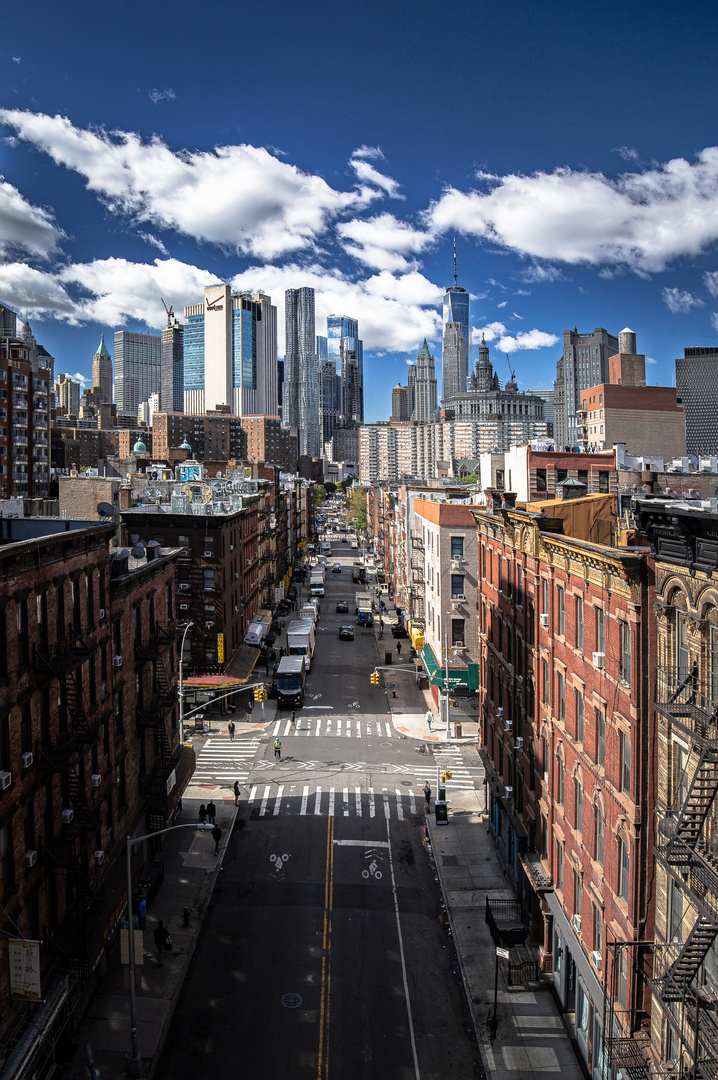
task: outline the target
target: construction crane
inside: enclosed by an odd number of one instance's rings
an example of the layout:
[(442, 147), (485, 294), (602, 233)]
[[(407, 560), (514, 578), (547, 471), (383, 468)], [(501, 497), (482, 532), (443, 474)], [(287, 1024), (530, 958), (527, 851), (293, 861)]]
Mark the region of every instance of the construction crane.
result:
[(508, 381), (515, 382), (516, 378), (515, 372), (512, 368), (508, 354), (505, 353), (510, 373), (510, 380)]
[(162, 297), (161, 298), (162, 302), (168, 317), (168, 326), (170, 326), (174, 315), (173, 308), (170, 304), (169, 308), (166, 303)]

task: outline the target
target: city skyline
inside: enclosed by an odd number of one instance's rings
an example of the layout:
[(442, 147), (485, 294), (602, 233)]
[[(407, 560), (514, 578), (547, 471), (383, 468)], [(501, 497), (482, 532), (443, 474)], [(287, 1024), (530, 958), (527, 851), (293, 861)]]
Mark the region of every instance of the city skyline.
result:
[[(364, 344), (365, 419), (389, 417), (392, 387), (403, 382), (425, 336), (437, 359), (442, 347), (442, 300), (453, 279), (453, 242), (456, 237), (459, 281), (470, 299), (472, 339), (466, 366), (472, 371), (482, 332), (496, 354), (509, 353), (521, 389), (552, 389), (565, 330), (633, 327), (646, 350), (648, 383), (670, 385), (685, 347), (715, 347), (718, 336), (718, 163), (710, 66), (717, 31), (708, 10), (690, 10), (673, 33), (674, 13), (664, 1), (645, 13), (609, 1), (583, 12), (554, 0), (537, 12), (514, 1), (498, 9), (459, 3), (460, 38), (425, 0), (420, 0), (408, 27), (399, 7), (358, 7), (349, 50), (366, 75), (360, 84), (336, 89), (348, 57), (327, 59), (334, 23), (310, 3), (300, 12), (281, 1), (270, 33), (257, 11), (249, 14), (248, 32), (264, 35), (277, 63), (267, 69), (262, 49), (235, 71), (229, 42), (198, 40), (192, 66), (177, 63), (185, 33), (163, 3), (144, 15), (147, 36), (131, 44), (115, 12), (78, 7), (70, 24), (48, 9), (40, 33), (28, 42), (20, 11), (8, 12), (4, 49), (5, 93), (0, 95), (4, 176), (0, 186), (0, 299), (28, 318), (62, 368), (89, 386), (96, 340), (120, 330), (161, 334), (166, 321), (162, 298), (179, 312), (213, 283), (227, 282), (236, 293), (262, 291), (276, 299), (279, 357), (284, 355), (284, 290), (313, 287), (318, 327), (333, 312), (349, 312), (359, 323)], [(85, 60), (110, 40), (121, 79), (99, 84)], [(618, 26), (623, 40), (636, 42), (630, 72), (612, 81), (605, 60), (615, 47)], [(496, 57), (512, 55), (511, 80), (487, 79), (486, 41)], [(592, 41), (567, 96), (567, 61), (579, 41)], [(321, 57), (310, 79), (293, 77), (290, 57)], [(462, 138), (446, 120), (447, 100), (460, 107)], [(665, 78), (665, 55), (677, 71), (691, 70), (691, 79)], [(166, 44), (160, 57), (152, 42), (156, 33)]]

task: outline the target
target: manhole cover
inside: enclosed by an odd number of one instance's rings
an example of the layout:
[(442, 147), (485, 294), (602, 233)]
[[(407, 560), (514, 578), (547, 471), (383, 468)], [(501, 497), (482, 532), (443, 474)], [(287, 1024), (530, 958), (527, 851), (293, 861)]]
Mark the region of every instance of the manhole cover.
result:
[(298, 1008), (302, 1003), (302, 997), (295, 993), (290, 993), (284, 995), (281, 999), (281, 1004), (287, 1008)]
[(412, 785), (412, 781), (401, 781), (401, 786), (411, 787)]
[(392, 743), (391, 742), (383, 741), (384, 742), (380, 742), (380, 746), (385, 747), (391, 747)]

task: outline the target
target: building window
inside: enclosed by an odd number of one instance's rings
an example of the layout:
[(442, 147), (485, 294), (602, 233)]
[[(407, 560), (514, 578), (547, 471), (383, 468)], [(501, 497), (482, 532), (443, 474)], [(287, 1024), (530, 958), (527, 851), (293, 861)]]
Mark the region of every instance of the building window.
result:
[(462, 597), (464, 594), (464, 575), (451, 574), (451, 594), (452, 598)]
[(619, 761), (620, 777), (620, 791), (626, 794), (630, 794), (631, 750), (630, 745), (630, 736), (621, 730), (619, 736), (620, 762)]
[(547, 579), (543, 578), (541, 583), (542, 597), (541, 612), (544, 614), (549, 614), (549, 588)]
[(558, 621), (557, 633), (561, 636), (565, 636), (565, 593), (563, 587), (557, 587), (556, 593), (557, 605), (557, 623)]
[(215, 587), (215, 575), (214, 570), (206, 569), (203, 572), (203, 591), (213, 591)]
[(22, 667), (30, 663), (28, 617), (27, 600), (24, 599), (16, 602), (17, 640), (18, 666)]
[(601, 865), (603, 865), (604, 853), (604, 832), (605, 826), (603, 814), (600, 806), (598, 804), (595, 809), (595, 827), (594, 850), (594, 859)]
[(548, 784), (549, 780), (549, 747), (547, 738), (543, 735), (542, 739), (543, 757), (543, 781)]
[(623, 838), (619, 836), (618, 841), (618, 862), (619, 868), (618, 895), (628, 904), (629, 892), (629, 866), (630, 854), (629, 843)]
[(668, 905), (667, 920), (668, 942), (682, 941), (683, 903), (683, 893), (673, 878), (669, 878), (668, 883)]
[(618, 977), (617, 996), (620, 1004), (625, 1010), (627, 995), (627, 949), (620, 949), (618, 956)]
[(605, 653), (605, 616), (602, 608), (596, 608), (596, 652)]
[(556, 770), (557, 777), (556, 784), (556, 800), (559, 805), (563, 805), (565, 794), (565, 766), (563, 761), (560, 757), (557, 759)]
[(582, 909), (582, 884), (580, 876), (574, 868), (573, 873), (573, 884), (574, 914), (580, 918)]
[(609, 493), (609, 474), (607, 470), (603, 470), (598, 472), (598, 489), (599, 493)]
[(555, 877), (556, 887), (559, 891), (563, 891), (564, 881), (564, 851), (562, 843), (556, 839), (556, 862)]
[(594, 906), (593, 933), (593, 944), (594, 950), (602, 958), (603, 946), (603, 916), (601, 911), (598, 907)]
[(20, 705), (21, 715), (20, 731), (21, 737), (21, 753), (32, 752), (33, 741), (32, 736), (31, 703), (27, 700)]
[(575, 596), (575, 615), (576, 637), (576, 647), (583, 650), (584, 644), (584, 628), (583, 599), (581, 596)]
[(116, 785), (118, 810), (122, 811), (126, 806), (126, 778), (125, 765), (124, 760), (118, 764), (116, 770)]
[(576, 738), (577, 742), (583, 742), (584, 734), (584, 698), (583, 693), (580, 689), (574, 688), (575, 713), (576, 723)]
[(12, 824), (9, 822), (0, 829), (0, 862), (2, 869), (4, 899), (7, 899), (10, 894), (13, 890), (15, 883), (15, 871), (12, 828)]
[(465, 643), (465, 621), (462, 619), (451, 619), (452, 646), (459, 646), (463, 647)]
[(580, 834), (582, 833), (583, 815), (583, 791), (579, 779), (575, 777), (574, 782), (575, 814), (575, 829)]
[(544, 494), (547, 490), (547, 472), (545, 468), (543, 469), (536, 469), (536, 491)]
[(451, 559), (462, 559), (464, 555), (464, 536), (453, 536), (450, 538), (451, 548)]
[(625, 621), (619, 619), (620, 643), (620, 662), (619, 677), (626, 683), (630, 685), (631, 673), (631, 654), (630, 625)]
[(596, 734), (596, 764), (603, 768), (605, 765), (605, 712), (599, 708), (595, 708)]
[(561, 672), (557, 672), (557, 679), (558, 701), (557, 711), (558, 713), (558, 718), (561, 723), (565, 723), (565, 675)]

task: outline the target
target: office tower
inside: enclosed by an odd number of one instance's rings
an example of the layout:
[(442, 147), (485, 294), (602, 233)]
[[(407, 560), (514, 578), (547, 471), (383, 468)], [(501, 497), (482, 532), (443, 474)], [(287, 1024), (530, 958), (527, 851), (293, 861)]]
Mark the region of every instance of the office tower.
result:
[(184, 327), (169, 308), (167, 326), (163, 329), (161, 337), (161, 410), (179, 412), (184, 411)]
[(337, 399), (338, 379), (334, 366), (328, 359), (327, 338), (317, 334), (316, 345), (319, 381), (319, 401), (322, 447), (331, 440), (339, 419)]
[[(473, 359), (473, 354), (469, 316), (469, 292), (458, 285), (456, 258), (456, 245), (454, 240), (454, 285), (446, 289), (443, 301), (442, 377), (442, 400), (466, 390), (468, 370)], [(457, 324), (461, 327), (464, 344), (463, 352), (456, 344)]]
[(92, 367), (92, 376), (91, 389), (99, 389), (99, 402), (111, 404), (113, 399), (113, 388), (112, 359), (104, 341), (104, 333), (102, 333), (100, 344), (93, 358)]
[(363, 422), (363, 343), (358, 336), (358, 323), (356, 319), (344, 316), (329, 315), (327, 319), (327, 338), (328, 360), (332, 364), (339, 377), (341, 392), (339, 407), (342, 425)]
[(410, 420), (412, 416), (414, 406), (413, 395), (413, 386), (404, 386), (397, 384), (392, 391), (392, 403), (391, 422), (406, 422)]
[(228, 285), (214, 285), (204, 288), (204, 303), (185, 307), (184, 346), (185, 392), (184, 411), (202, 413), (227, 405), (234, 415), (277, 415), (277, 366), (276, 309), (271, 303), (271, 298), (262, 293), (243, 292), (233, 293)]
[(277, 376), (278, 398), (278, 414), (281, 418), (283, 415), (283, 399), (284, 379), (285, 363), (283, 358), (277, 360)]
[(555, 389), (546, 390), (542, 389), (534, 391), (528, 391), (531, 395), (541, 397), (544, 402), (544, 420), (553, 425), (554, 421), (554, 409)]
[(151, 394), (161, 389), (161, 336), (143, 332), (117, 331), (114, 338), (114, 398), (118, 414), (124, 414), (136, 417), (139, 405), (143, 401), (147, 400)]
[(580, 410), (580, 397), (581, 391), (609, 381), (609, 357), (619, 353), (618, 337), (609, 334), (603, 327), (596, 327), (593, 332), (582, 334), (577, 329), (564, 331), (563, 353), (557, 364), (557, 375), (554, 385), (554, 438), (559, 446), (577, 447), (581, 433), (581, 422), (577, 414)]
[(718, 396), (718, 347), (685, 347), (683, 357), (675, 359), (675, 372), (677, 396), (685, 408), (686, 426), (686, 453), (698, 455), (718, 455), (718, 412), (715, 407)]
[(435, 364), (434, 357), (430, 352), (425, 338), (422, 347), (417, 356), (416, 375), (413, 387), (414, 391), (414, 419), (420, 423), (428, 423), (437, 418), (437, 381), (435, 375)]
[(283, 426), (298, 429), (301, 455), (318, 458), (321, 452), (321, 440), (319, 406), (319, 382), (315, 327), (315, 297), (313, 288), (303, 287), (296, 289), (288, 289), (285, 293), (285, 378), (283, 392)]
[(65, 410), (65, 415), (69, 416), (78, 417), (79, 413), (80, 395), (80, 383), (72, 379), (64, 373), (58, 373), (56, 382), (54, 387), (56, 402), (58, 406)]

